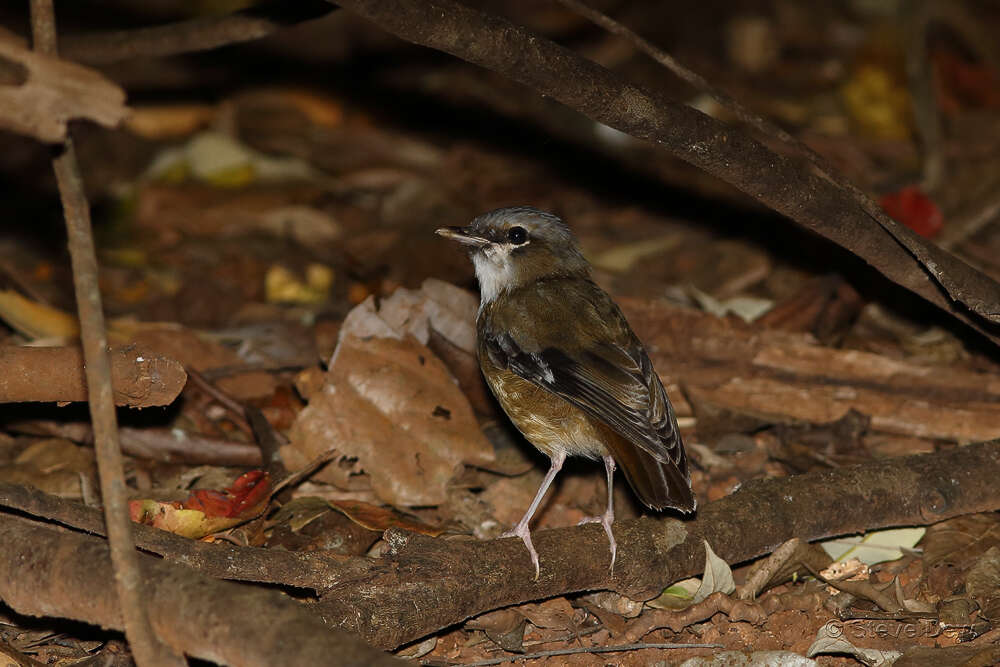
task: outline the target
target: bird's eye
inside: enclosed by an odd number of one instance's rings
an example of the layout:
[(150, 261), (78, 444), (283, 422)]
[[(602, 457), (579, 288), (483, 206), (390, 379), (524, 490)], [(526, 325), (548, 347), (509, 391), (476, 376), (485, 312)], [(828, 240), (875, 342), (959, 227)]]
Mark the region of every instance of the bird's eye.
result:
[(527, 231), (522, 227), (516, 226), (509, 229), (507, 235), (509, 242), (515, 245), (520, 245), (526, 242), (528, 237)]

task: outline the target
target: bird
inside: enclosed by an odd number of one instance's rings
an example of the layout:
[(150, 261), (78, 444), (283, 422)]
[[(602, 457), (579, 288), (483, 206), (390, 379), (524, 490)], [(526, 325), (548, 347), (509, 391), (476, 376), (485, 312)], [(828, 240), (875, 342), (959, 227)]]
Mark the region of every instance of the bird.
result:
[(647, 506), (658, 511), (671, 508), (687, 514), (696, 509), (684, 447), (671, 403), (645, 349), (613, 299), (593, 281), (589, 265), (568, 225), (558, 216), (527, 206), (494, 209), (477, 217), (465, 227), (440, 227), (435, 233), (467, 247), (481, 291), (476, 325), (478, 356), (483, 377), (505, 413), (524, 438), (550, 459), (550, 467), (521, 521), (500, 537), (520, 537), (529, 553), (537, 581), (540, 572), (539, 557), (532, 543), (529, 523), (568, 455), (603, 460), (607, 481), (607, 506), (603, 515), (582, 520), (601, 524), (609, 540), (612, 574), (618, 549), (613, 532), (613, 475), (619, 465), (637, 496)]

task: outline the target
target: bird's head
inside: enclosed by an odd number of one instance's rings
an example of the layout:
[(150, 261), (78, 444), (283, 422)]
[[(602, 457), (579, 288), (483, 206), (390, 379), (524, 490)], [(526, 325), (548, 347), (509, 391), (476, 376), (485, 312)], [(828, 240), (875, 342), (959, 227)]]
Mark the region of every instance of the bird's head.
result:
[(501, 208), (481, 215), (465, 227), (444, 227), (436, 230), (437, 234), (468, 246), (480, 286), (482, 302), (488, 303), (501, 293), (531, 284), (542, 279), (554, 277), (589, 277), (589, 266), (581, 253), (576, 240), (566, 224), (557, 216), (529, 207)]

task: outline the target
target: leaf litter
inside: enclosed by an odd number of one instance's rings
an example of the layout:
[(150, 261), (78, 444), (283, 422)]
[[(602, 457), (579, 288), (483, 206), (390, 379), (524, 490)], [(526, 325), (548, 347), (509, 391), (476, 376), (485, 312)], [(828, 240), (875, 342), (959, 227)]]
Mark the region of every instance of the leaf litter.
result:
[[(330, 99), (271, 89), (252, 91), (211, 106), (145, 116), (144, 135), (167, 143), (158, 151), (133, 147), (142, 160), (107, 166), (135, 190), (120, 201), (120, 228), (107, 235), (102, 278), (115, 337), (149, 340), (158, 351), (205, 372), (226, 395), (258, 405), (287, 438), (280, 458), (293, 471), (332, 450), (332, 460), (290, 499), (255, 495), (256, 486), (237, 483), (248, 467), (219, 466), (198, 473), (210, 487), (191, 490), (185, 460), (129, 459), (129, 473), (148, 515), (197, 537), (264, 514), (251, 530), (261, 542), (285, 529), (308, 539), (267, 542), (273, 548), (334, 550), (335, 541), (352, 542), (345, 554), (365, 554), (387, 528), (447, 538), (496, 536), (516, 517), (537, 484), (537, 461), (497, 411), (477, 374), (474, 322), (477, 300), (466, 260), (429, 235), (439, 224), (459, 224), (491, 206), (525, 202), (565, 214), (595, 261), (595, 278), (615, 295), (648, 348), (675, 405), (693, 459), (695, 492), (709, 502), (750, 480), (956, 446), (997, 434), (997, 356), (970, 341), (941, 318), (875, 294), (869, 277), (796, 235), (755, 234), (749, 211), (726, 209), (725, 221), (707, 221), (690, 208), (666, 206), (630, 178), (613, 182), (614, 198), (559, 164), (478, 140), (448, 143)], [(921, 528), (901, 528), (815, 544), (787, 543), (753, 565), (707, 557), (703, 578), (675, 583), (649, 602), (609, 592), (573, 595), (492, 611), (412, 646), (411, 659), (464, 662), (561, 646), (606, 646), (630, 640), (718, 643), (731, 650), (685, 652), (688, 666), (726, 660), (733, 664), (946, 664), (957, 648), (984, 661), (988, 648), (974, 644), (998, 624), (996, 515), (988, 512)], [(850, 18), (791, 6), (724, 23), (728, 49), (703, 56), (723, 59), (717, 76), (801, 130), (867, 190), (887, 194), (893, 213), (919, 231), (936, 234), (992, 275), (1000, 275), (995, 224), (956, 234), (960, 203), (979, 202), (1000, 171), (986, 158), (954, 164), (950, 180), (936, 188), (898, 187), (914, 166), (912, 129), (899, 101), (907, 93), (892, 63), (876, 55), (884, 45), (858, 5)], [(70, 291), (51, 263), (16, 244), (0, 246), (6, 343), (66, 341), (76, 335)], [(84, 444), (17, 433), (0, 442), (0, 479), (70, 497), (92, 496), (91, 458)], [(994, 73), (946, 49), (937, 53), (954, 154), (993, 140), (980, 115), (995, 101)], [(122, 414), (133, 427), (193, 432), (246, 446), (249, 437), (235, 411), (190, 385), (172, 412)], [(572, 467), (539, 512), (539, 526), (563, 526), (600, 511), (604, 497), (599, 472), (584, 464)], [(834, 84), (788, 57), (807, 46), (844, 67)], [(759, 68), (775, 81), (815, 75), (801, 96), (740, 78)], [(408, 85), (444, 85), (459, 74), (415, 61)], [(852, 569), (854, 580), (825, 569), (837, 544), (869, 565)], [(649, 158), (676, 185), (723, 198), (714, 187)], [(282, 334), (294, 354), (259, 355), (287, 324), (305, 331), (308, 342)], [(855, 63), (829, 25), (847, 27), (863, 37)], [(627, 492), (618, 488), (621, 518), (640, 512)], [(572, 656), (551, 664), (605, 664), (607, 656)], [(615, 655), (620, 664), (647, 664), (648, 650)], [(600, 51), (643, 78), (628, 54)], [(760, 33), (784, 43), (784, 50), (759, 42)], [(600, 179), (608, 178), (612, 163), (600, 162)], [(801, 34), (823, 36), (803, 47)], [(547, 16), (572, 30), (572, 19)]]

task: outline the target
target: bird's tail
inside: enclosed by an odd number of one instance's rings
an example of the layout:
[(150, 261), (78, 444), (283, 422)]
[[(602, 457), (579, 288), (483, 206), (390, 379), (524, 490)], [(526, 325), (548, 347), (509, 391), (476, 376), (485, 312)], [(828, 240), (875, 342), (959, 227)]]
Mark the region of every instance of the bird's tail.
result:
[(658, 510), (672, 508), (685, 512), (692, 512), (696, 507), (696, 501), (692, 491), (684, 450), (680, 447), (680, 457), (677, 463), (661, 462), (644, 450), (621, 438), (611, 453), (624, 472), (632, 488), (643, 503), (651, 508)]

